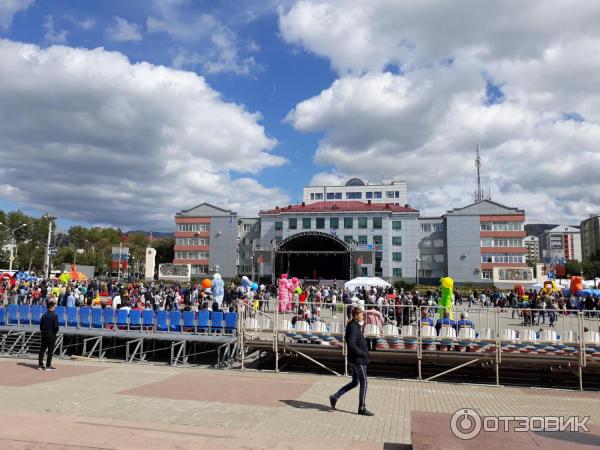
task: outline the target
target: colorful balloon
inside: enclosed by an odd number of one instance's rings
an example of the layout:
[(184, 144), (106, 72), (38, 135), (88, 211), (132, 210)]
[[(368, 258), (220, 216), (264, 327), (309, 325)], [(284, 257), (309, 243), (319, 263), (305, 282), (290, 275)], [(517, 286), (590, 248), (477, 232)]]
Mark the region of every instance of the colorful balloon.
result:
[(201, 284), (204, 289), (208, 289), (212, 287), (212, 281), (210, 279), (206, 278), (207, 279), (203, 279)]
[(252, 283), (251, 288), (253, 291), (257, 291), (259, 286), (258, 285), (257, 283)]
[(296, 293), (300, 295), (302, 293), (302, 289), (299, 287), (298, 286), (295, 290)]

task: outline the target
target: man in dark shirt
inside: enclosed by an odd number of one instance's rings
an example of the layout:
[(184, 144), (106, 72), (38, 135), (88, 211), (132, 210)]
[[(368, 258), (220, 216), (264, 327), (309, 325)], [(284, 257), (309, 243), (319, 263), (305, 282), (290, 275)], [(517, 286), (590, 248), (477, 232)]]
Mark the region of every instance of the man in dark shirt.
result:
[[(39, 355), (39, 363), (38, 368), (41, 370), (56, 370), (51, 364), (56, 338), (59, 328), (58, 318), (55, 312), (56, 305), (51, 300), (48, 304), (48, 310), (42, 317), (40, 321), (41, 343)], [(46, 367), (43, 366), (43, 358), (46, 351), (48, 351), (47, 358)]]
[(331, 406), (334, 410), (338, 399), (347, 392), (359, 385), (360, 385), (359, 402), (358, 415), (373, 416), (374, 414), (366, 409), (367, 376), (368, 354), (368, 345), (362, 331), (362, 327), (364, 322), (364, 313), (362, 309), (355, 307), (352, 311), (352, 320), (347, 324), (345, 334), (345, 339), (348, 351), (348, 360), (352, 369), (352, 381), (343, 387), (337, 392), (329, 397)]

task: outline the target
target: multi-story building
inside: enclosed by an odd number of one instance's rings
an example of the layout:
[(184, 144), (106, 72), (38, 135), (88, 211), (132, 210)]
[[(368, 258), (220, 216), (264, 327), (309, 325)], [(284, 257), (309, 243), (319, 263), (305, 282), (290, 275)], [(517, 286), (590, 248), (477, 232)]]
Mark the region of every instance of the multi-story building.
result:
[(539, 237), (531, 235), (523, 238), (523, 243), (527, 250), (525, 257), (527, 263), (531, 264), (535, 264), (540, 260)]
[(366, 181), (356, 178), (351, 179), (342, 186), (309, 186), (304, 188), (303, 197), (303, 202), (307, 204), (319, 202), (335, 202), (339, 203), (346, 200), (386, 204), (390, 204), (398, 206), (407, 204), (407, 184), (405, 179), (400, 177), (396, 177), (390, 180), (385, 180), (380, 184), (370, 184)]
[(238, 218), (238, 233), (237, 272), (239, 276), (246, 276), (251, 277), (259, 273), (258, 267), (254, 253), (259, 243), (260, 237), (260, 220), (257, 216), (256, 218)]
[(460, 283), (481, 283), (498, 284), (504, 281), (529, 281), (533, 279), (533, 269), (528, 267), (525, 261), (527, 250), (523, 245), (525, 212), (519, 209), (508, 207), (486, 199), (461, 208), (450, 210), (444, 215), (446, 228), (447, 256), (447, 274)]
[(565, 261), (572, 260), (582, 261), (580, 230), (575, 227), (564, 225), (559, 225), (545, 232), (543, 236), (542, 249), (544, 260), (549, 260), (554, 264), (564, 264)]
[(582, 258), (585, 260), (589, 260), (595, 255), (600, 255), (600, 214), (592, 214), (589, 218), (582, 221), (580, 225)]
[(421, 284), (437, 284), (440, 278), (446, 276), (446, 253), (445, 222), (443, 217), (420, 217), (418, 226), (419, 236), (418, 246), (419, 258), (415, 263), (418, 268), (419, 280)]
[[(310, 204), (304, 203), (260, 212), (261, 224), (261, 249), (273, 245), (276, 276), (288, 270), (296, 276), (306, 278), (347, 279), (352, 275), (381, 276), (392, 279), (415, 279), (415, 259), (418, 255), (418, 240), (420, 236), (418, 225), (418, 211), (407, 206), (355, 201), (327, 202), (323, 201)], [(264, 267), (266, 275), (273, 272), (270, 264)]]
[(237, 275), (237, 248), (238, 222), (237, 213), (211, 205), (207, 203), (203, 203), (190, 209), (179, 212), (175, 217), (176, 228), (175, 237), (176, 241), (174, 250), (175, 254), (173, 264), (187, 264), (191, 266), (191, 277), (197, 277), (217, 272), (227, 279)]

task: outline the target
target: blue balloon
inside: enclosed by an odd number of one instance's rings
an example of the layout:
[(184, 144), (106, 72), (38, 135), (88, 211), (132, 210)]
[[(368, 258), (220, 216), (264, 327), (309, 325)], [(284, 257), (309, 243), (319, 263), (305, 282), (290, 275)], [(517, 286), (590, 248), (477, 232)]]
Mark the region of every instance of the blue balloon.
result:
[(257, 283), (253, 283), (251, 286), (251, 289), (255, 291), (257, 291), (259, 286), (258, 285)]

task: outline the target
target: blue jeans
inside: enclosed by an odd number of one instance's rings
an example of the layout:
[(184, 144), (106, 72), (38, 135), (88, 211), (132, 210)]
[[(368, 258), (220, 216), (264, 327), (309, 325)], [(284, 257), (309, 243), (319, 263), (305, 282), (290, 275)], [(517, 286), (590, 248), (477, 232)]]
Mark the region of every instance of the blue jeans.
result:
[(338, 391), (333, 395), (336, 400), (346, 393), (359, 385), (360, 385), (359, 396), (359, 410), (365, 409), (366, 405), (366, 395), (368, 383), (367, 378), (367, 369), (365, 365), (351, 365), (352, 371), (352, 381), (344, 386)]

